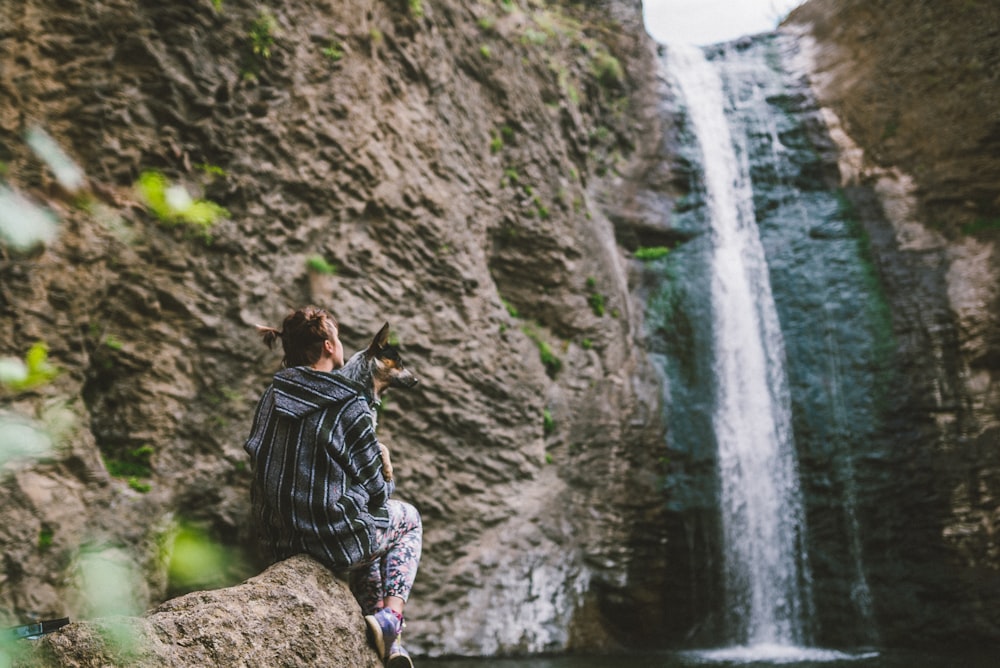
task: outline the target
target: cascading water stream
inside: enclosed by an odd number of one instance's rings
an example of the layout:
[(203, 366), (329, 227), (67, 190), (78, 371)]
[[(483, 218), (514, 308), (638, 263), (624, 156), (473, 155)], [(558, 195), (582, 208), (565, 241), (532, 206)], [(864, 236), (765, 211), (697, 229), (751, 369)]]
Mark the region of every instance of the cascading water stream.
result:
[(711, 301), (715, 384), (713, 426), (717, 442), (728, 636), (735, 645), (755, 647), (794, 647), (806, 644), (810, 575), (804, 547), (804, 517), (790, 422), (790, 400), (784, 366), (784, 348), (763, 250), (756, 228), (746, 149), (730, 132), (726, 117), (722, 82), (699, 48), (669, 47), (670, 70), (685, 101), (686, 113), (700, 146), (710, 227)]

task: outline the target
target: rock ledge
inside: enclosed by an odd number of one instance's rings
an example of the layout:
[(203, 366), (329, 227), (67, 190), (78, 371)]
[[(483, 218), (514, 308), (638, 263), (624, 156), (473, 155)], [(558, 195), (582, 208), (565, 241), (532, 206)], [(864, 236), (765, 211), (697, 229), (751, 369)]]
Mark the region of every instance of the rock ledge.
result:
[(59, 665), (68, 668), (106, 666), (152, 667), (179, 666), (346, 666), (376, 668), (382, 664), (366, 641), (360, 609), (347, 586), (315, 560), (301, 554), (274, 565), (261, 574), (231, 588), (195, 592), (167, 601), (142, 617), (122, 617), (76, 622), (38, 640), (27, 656), (18, 657), (15, 666)]

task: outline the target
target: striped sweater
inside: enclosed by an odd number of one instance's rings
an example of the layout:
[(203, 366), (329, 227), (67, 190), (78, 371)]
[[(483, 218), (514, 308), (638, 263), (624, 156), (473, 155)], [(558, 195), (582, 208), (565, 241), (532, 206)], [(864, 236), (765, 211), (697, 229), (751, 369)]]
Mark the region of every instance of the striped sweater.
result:
[(251, 433), (244, 447), (250, 456), (253, 476), (251, 494), (255, 524), (265, 552), (274, 562), (304, 551), (335, 570), (365, 561), (372, 554), (376, 528), (386, 528), (389, 522), (386, 503), (395, 486), (383, 479), (379, 444), (374, 433), (369, 405), (362, 386), (342, 376), (295, 366), (278, 372), (258, 403)]

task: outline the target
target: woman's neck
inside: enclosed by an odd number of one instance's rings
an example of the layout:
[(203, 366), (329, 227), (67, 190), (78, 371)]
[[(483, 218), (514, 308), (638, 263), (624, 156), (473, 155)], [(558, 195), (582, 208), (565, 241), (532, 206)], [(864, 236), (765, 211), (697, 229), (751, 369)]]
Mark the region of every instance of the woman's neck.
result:
[(318, 371), (329, 372), (334, 370), (334, 366), (332, 358), (323, 357), (311, 366), (311, 368)]

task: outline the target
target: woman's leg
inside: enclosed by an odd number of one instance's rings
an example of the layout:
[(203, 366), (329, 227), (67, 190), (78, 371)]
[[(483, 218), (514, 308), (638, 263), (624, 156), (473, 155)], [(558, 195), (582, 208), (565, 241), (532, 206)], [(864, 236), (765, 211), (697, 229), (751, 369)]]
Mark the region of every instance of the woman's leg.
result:
[(361, 607), (364, 615), (374, 614), (377, 610), (386, 607), (401, 615), (414, 581), (421, 553), (422, 541), (422, 523), (418, 512), (411, 504), (390, 499), (388, 505), (390, 523), (388, 528), (376, 536), (377, 546), (371, 561), (350, 571), (350, 587)]
[(385, 595), (382, 585), (380, 558), (376, 557), (372, 562), (351, 570), (349, 574), (349, 585), (351, 590), (361, 607), (363, 616), (373, 614), (382, 607)]
[(383, 540), (386, 548), (380, 560), (384, 605), (401, 614), (413, 585), (419, 564), (422, 547), (422, 525), (420, 516), (415, 507), (410, 504), (395, 500), (389, 500), (390, 526)]

